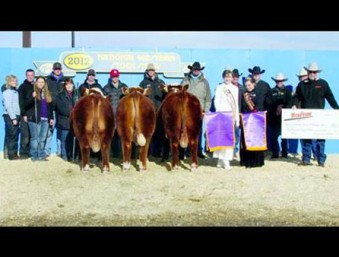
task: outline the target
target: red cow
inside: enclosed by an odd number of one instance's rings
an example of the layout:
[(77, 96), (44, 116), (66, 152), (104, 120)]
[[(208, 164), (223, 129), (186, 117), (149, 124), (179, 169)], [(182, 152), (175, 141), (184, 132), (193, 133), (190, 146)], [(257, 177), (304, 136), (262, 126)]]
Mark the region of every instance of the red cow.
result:
[(103, 172), (109, 171), (109, 164), (110, 148), (115, 126), (113, 110), (111, 106), (109, 97), (105, 98), (100, 90), (94, 89), (85, 89), (84, 96), (79, 99), (70, 115), (70, 124), (76, 138), (78, 139), (82, 158), (82, 171), (86, 173), (89, 169), (89, 164), (90, 147), (94, 153), (101, 150)]
[(197, 155), (198, 151), (198, 145), (202, 122), (202, 112), (200, 103), (197, 97), (187, 92), (188, 85), (183, 86), (161, 85), (161, 87), (167, 94), (157, 113), (157, 118), (163, 127), (165, 135), (169, 140), (172, 156), (172, 164), (171, 162), (172, 169), (178, 169), (179, 159), (179, 145), (183, 148), (190, 147), (192, 161), (191, 166), (191, 170), (194, 171), (198, 168), (198, 159)]
[(123, 151), (123, 170), (130, 170), (130, 164), (132, 142), (140, 146), (140, 160), (139, 165), (140, 171), (144, 171), (148, 168), (146, 165), (149, 146), (151, 138), (155, 130), (156, 123), (156, 113), (154, 103), (147, 97), (151, 92), (151, 88), (144, 89), (139, 87), (131, 88), (124, 88), (122, 90), (125, 96), (119, 101), (116, 114), (117, 126), (117, 131), (120, 137)]

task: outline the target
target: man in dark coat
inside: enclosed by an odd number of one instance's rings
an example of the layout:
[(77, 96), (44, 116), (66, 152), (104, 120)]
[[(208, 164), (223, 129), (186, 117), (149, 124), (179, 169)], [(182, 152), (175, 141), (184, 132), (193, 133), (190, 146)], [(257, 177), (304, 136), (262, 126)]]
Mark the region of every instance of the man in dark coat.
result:
[(93, 88), (97, 88), (101, 90), (102, 93), (103, 91), (103, 89), (101, 85), (99, 84), (97, 79), (95, 79), (96, 75), (96, 73), (94, 69), (89, 69), (87, 73), (87, 76), (83, 84), (80, 85), (78, 90), (79, 90), (78, 96), (79, 95), (80, 97), (82, 92), (81, 92), (84, 88), (89, 89)]
[(20, 157), (21, 159), (25, 159), (29, 158), (30, 146), (30, 136), (27, 118), (25, 106), (28, 99), (30, 99), (34, 91), (34, 80), (35, 74), (34, 70), (30, 69), (26, 69), (26, 77), (25, 81), (21, 84), (18, 90), (19, 94), (19, 102), (21, 114), (20, 131), (20, 151), (19, 149)]
[[(316, 63), (311, 63), (306, 69), (308, 73), (308, 79), (299, 82), (294, 95), (292, 99), (293, 108), (297, 108), (298, 105), (303, 109), (324, 109), (325, 105), (325, 98), (330, 105), (334, 109), (339, 109), (339, 107), (330, 87), (327, 82), (323, 79), (318, 78), (318, 75), (321, 71)], [(301, 139), (302, 145), (302, 162), (298, 165), (304, 166), (311, 165), (310, 160), (311, 160), (312, 144), (312, 139)], [(319, 167), (325, 167), (326, 156), (325, 151), (325, 139), (316, 139), (317, 155), (317, 159)]]
[[(163, 100), (165, 95), (159, 87), (161, 84), (165, 84), (165, 82), (159, 78), (157, 73), (156, 73), (154, 64), (150, 63), (147, 67), (144, 74), (144, 79), (140, 82), (139, 86), (143, 88), (151, 87), (152, 91), (149, 97), (154, 103), (157, 111)], [(166, 138), (162, 134), (158, 124), (157, 123), (156, 129), (152, 137), (149, 150), (149, 154), (155, 157), (161, 157), (163, 152), (163, 158), (167, 159), (168, 157), (167, 149), (168, 148), (164, 149), (164, 145), (166, 144)]]
[[(267, 117), (268, 123), (271, 127), (271, 137), (272, 155), (271, 159), (279, 158), (279, 152), (280, 148), (279, 146), (278, 139), (281, 134), (281, 122), (282, 108), (290, 108), (291, 106), (292, 94), (290, 90), (286, 86), (285, 88), (284, 82), (288, 80), (282, 73), (278, 73), (274, 78), (272, 77), (276, 84), (276, 86), (269, 91), (265, 100), (267, 105), (268, 109)], [(288, 146), (287, 139), (281, 139), (281, 152), (283, 158), (288, 158)]]
[[(50, 75), (46, 77), (48, 87), (52, 97), (52, 101), (53, 115), (55, 121), (56, 121), (53, 126), (48, 129), (47, 140), (46, 139), (45, 149), (44, 149), (47, 156), (51, 155), (51, 147), (54, 129), (58, 121), (56, 119), (55, 111), (56, 105), (56, 101), (59, 93), (63, 90), (64, 84), (64, 80), (65, 78), (62, 72), (62, 66), (60, 62), (55, 62), (53, 65), (53, 69)], [(61, 154), (61, 131), (57, 129), (57, 155), (60, 156)]]
[[(127, 85), (121, 82), (119, 78), (120, 77), (120, 73), (118, 69), (112, 69), (110, 72), (110, 77), (107, 85), (104, 86), (103, 90), (103, 94), (111, 96), (111, 105), (113, 109), (114, 115), (115, 116), (117, 109), (118, 104), (120, 99), (124, 96), (122, 93), (122, 89), (123, 87), (127, 87)], [(113, 157), (121, 157), (122, 155), (121, 142), (116, 129), (112, 140), (111, 149)]]
[[(267, 95), (270, 90), (271, 89), (269, 84), (265, 81), (261, 79), (261, 74), (262, 74), (266, 71), (263, 69), (262, 71), (261, 68), (258, 66), (254, 66), (253, 69), (249, 68), (248, 70), (252, 75), (253, 79), (254, 79), (256, 84), (256, 88), (255, 90), (259, 98), (266, 99)], [(267, 126), (266, 133), (268, 146), (268, 150), (271, 151), (272, 150), (271, 141), (271, 128), (269, 124)], [(264, 102), (264, 110), (267, 110), (268, 108)]]

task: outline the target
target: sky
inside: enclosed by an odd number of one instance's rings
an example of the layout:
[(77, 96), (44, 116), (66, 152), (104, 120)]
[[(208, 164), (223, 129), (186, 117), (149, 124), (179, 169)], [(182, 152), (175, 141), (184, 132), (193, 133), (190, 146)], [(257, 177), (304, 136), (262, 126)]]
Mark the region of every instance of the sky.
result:
[[(75, 47), (81, 47), (92, 48), (97, 47), (120, 48), (132, 47), (141, 48), (184, 48), (231, 49), (259, 49), (304, 50), (339, 50), (339, 31), (327, 32), (311, 32), (295, 31), (291, 32), (287, 31), (272, 32), (254, 31), (243, 31), (239, 32), (233, 31), (212, 31), (208, 32), (204, 31), (198, 32), (182, 31), (178, 32), (174, 31), (147, 31), (105, 32), (75, 31)], [(32, 31), (32, 47), (37, 48), (46, 48), (71, 47), (71, 31), (36, 32)], [(0, 47), (5, 48), (22, 48), (22, 31), (5, 32), (0, 31)]]

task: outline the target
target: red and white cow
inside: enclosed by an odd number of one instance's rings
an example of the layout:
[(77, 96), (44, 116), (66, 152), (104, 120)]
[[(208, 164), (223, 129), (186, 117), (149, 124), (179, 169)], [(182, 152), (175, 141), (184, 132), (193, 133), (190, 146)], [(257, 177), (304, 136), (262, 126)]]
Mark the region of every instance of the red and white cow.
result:
[(150, 141), (155, 130), (156, 122), (156, 112), (154, 104), (147, 96), (151, 93), (151, 88), (144, 89), (139, 87), (132, 87), (128, 88), (124, 87), (122, 91), (125, 96), (119, 101), (116, 114), (117, 130), (121, 141), (123, 153), (123, 170), (130, 170), (130, 165), (132, 142), (140, 146), (140, 161), (139, 165), (140, 171), (145, 171), (147, 168), (147, 158)]
[(162, 124), (165, 135), (169, 140), (172, 156), (172, 164), (171, 162), (172, 169), (178, 169), (179, 159), (179, 146), (183, 148), (190, 147), (192, 160), (191, 167), (192, 172), (198, 168), (198, 145), (202, 122), (202, 112), (200, 103), (197, 97), (188, 92), (187, 91), (189, 85), (182, 86), (166, 85), (161, 85), (161, 87), (167, 94), (157, 113), (157, 118), (160, 124)]
[(109, 167), (110, 147), (114, 132), (115, 126), (113, 110), (111, 106), (109, 97), (104, 97), (101, 91), (95, 88), (91, 89), (86, 89), (85, 95), (79, 99), (71, 113), (70, 118), (70, 124), (76, 138), (78, 139), (82, 158), (82, 171), (86, 173), (89, 169), (89, 164), (90, 147), (93, 152), (98, 152), (101, 150), (103, 172), (109, 171)]

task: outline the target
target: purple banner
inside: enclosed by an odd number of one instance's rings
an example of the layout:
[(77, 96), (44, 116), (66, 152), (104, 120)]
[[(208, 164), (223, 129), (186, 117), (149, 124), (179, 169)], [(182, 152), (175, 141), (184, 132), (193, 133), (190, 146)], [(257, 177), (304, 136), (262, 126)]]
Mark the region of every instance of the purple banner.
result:
[(234, 147), (235, 141), (234, 121), (232, 112), (210, 112), (204, 115), (206, 130), (206, 137), (207, 145), (210, 151), (220, 150), (227, 148)]
[(250, 151), (254, 151), (267, 150), (266, 126), (266, 111), (262, 112), (246, 113), (241, 114), (241, 121), (243, 125), (243, 130), (246, 148), (246, 150)]

